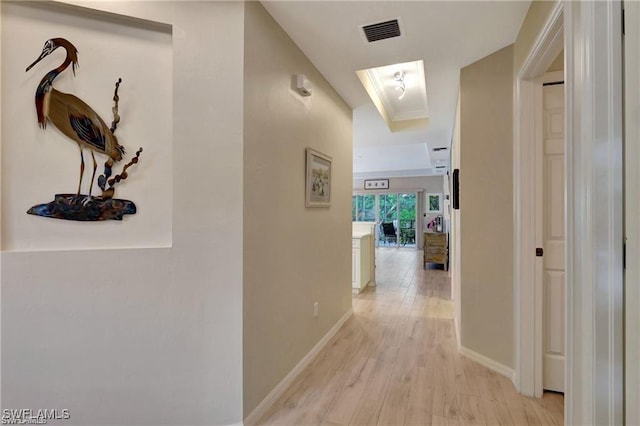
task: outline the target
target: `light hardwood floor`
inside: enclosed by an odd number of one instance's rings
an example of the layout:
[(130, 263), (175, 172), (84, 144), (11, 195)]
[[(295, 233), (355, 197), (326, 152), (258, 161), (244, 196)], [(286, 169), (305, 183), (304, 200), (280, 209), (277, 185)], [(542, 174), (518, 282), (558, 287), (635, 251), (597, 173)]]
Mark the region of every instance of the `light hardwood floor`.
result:
[(550, 393), (539, 400), (520, 396), (507, 378), (493, 372), (457, 353), (449, 274), (442, 270), (422, 269), (422, 252), (410, 249), (380, 248), (377, 252), (377, 287), (367, 289), (353, 299), (354, 314), (311, 364), (301, 374), (258, 423), (266, 425), (425, 425), (563, 425), (563, 395)]

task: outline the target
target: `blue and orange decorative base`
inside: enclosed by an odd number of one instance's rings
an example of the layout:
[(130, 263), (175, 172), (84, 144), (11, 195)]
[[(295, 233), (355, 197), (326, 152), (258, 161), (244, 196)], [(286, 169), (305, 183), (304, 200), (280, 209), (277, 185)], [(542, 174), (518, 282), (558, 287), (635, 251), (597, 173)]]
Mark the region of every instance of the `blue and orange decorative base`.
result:
[(51, 218), (78, 221), (91, 221), (122, 220), (124, 215), (137, 213), (136, 205), (132, 201), (119, 199), (96, 197), (89, 198), (87, 195), (67, 194), (56, 194), (54, 200), (48, 203), (36, 205), (30, 208), (27, 212), (28, 214)]

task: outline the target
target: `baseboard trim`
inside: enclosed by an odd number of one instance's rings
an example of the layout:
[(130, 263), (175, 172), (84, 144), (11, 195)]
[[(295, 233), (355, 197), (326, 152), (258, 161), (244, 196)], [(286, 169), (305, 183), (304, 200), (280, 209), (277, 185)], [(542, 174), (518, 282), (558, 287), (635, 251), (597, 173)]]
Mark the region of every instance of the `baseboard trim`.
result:
[(493, 371), (506, 377), (514, 383), (514, 376), (515, 374), (513, 369), (474, 351), (464, 347), (465, 346), (461, 346), (459, 350), (461, 354)]
[(297, 377), (311, 362), (335, 335), (346, 321), (353, 315), (353, 310), (351, 307), (316, 344), (298, 363), (271, 391), (244, 420), (244, 426), (252, 426), (258, 421), (293, 382)]

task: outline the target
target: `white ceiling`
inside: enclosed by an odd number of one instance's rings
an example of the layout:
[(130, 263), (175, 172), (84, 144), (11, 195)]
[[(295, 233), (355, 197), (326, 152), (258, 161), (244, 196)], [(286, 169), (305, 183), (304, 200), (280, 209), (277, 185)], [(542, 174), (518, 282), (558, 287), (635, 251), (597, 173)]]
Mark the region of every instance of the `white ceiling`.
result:
[[(414, 1), (410, 2), (390, 1), (262, 1), (264, 6), (342, 97), (354, 110), (354, 176), (397, 176), (435, 173), (433, 169), (438, 161), (444, 161), (448, 165), (449, 151), (433, 152), (433, 147), (450, 146), (452, 136), (458, 96), (460, 69), (514, 42), (529, 5), (530, 1)], [(425, 72), (430, 117), (427, 128), (391, 132), (370, 99), (355, 73), (358, 70), (423, 59)], [(389, 20), (399, 17), (404, 31), (403, 36), (366, 44), (358, 26)]]

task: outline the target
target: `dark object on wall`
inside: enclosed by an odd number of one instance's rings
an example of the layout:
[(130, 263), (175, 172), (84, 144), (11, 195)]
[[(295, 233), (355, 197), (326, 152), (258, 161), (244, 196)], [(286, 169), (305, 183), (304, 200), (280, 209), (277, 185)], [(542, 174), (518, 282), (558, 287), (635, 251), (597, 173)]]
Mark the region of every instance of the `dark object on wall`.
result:
[[(118, 90), (122, 79), (116, 82), (114, 94), (113, 119), (110, 128), (104, 121), (90, 106), (76, 96), (58, 91), (52, 86), (56, 77), (71, 65), (74, 76), (78, 62), (78, 51), (74, 45), (64, 38), (54, 38), (46, 41), (40, 56), (25, 69), (28, 71), (58, 48), (62, 47), (66, 52), (66, 57), (63, 63), (43, 77), (36, 90), (35, 102), (39, 126), (44, 130), (49, 122), (54, 125), (60, 132), (79, 146), (81, 155), (80, 174), (76, 196), (69, 194), (58, 194), (52, 202), (35, 206), (28, 210), (29, 214), (68, 220), (86, 221), (109, 220), (107, 219), (122, 220), (122, 214), (133, 214), (137, 211), (132, 201), (113, 199), (116, 185), (127, 179), (127, 169), (133, 165), (138, 163), (142, 148), (138, 150), (130, 162), (125, 165), (121, 173), (111, 177), (113, 164), (121, 160), (126, 150), (119, 143), (114, 133), (120, 120), (118, 113)], [(81, 188), (85, 166), (83, 152), (86, 148), (91, 153), (93, 169), (88, 196), (81, 194)], [(101, 196), (93, 198), (91, 193), (96, 173), (97, 165), (95, 153), (107, 156), (104, 166), (104, 173), (98, 177), (98, 185), (102, 191)]]
[(459, 169), (454, 169), (453, 174), (453, 194), (452, 205), (453, 209), (459, 209), (459, 203), (460, 205), (459, 196)]

